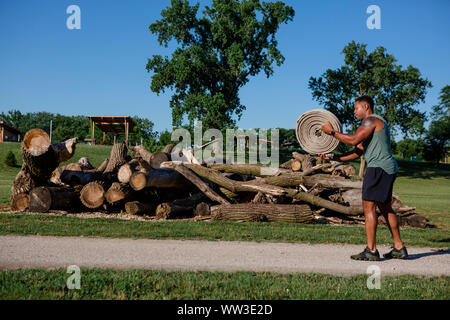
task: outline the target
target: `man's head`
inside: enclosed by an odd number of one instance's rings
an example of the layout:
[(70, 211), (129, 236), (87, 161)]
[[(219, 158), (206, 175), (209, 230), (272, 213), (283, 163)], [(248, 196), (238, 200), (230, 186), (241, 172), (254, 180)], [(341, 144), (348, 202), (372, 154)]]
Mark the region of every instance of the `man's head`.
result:
[(361, 96), (355, 100), (354, 109), (354, 113), (355, 117), (359, 120), (361, 120), (373, 113), (373, 111), (374, 103), (372, 98), (368, 96)]

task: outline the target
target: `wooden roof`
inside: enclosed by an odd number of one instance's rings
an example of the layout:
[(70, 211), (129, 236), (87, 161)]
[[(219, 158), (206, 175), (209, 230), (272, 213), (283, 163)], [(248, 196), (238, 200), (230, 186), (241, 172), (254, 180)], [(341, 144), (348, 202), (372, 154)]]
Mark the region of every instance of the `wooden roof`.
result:
[(127, 122), (131, 132), (136, 125), (130, 116), (118, 116), (96, 115), (88, 115), (87, 117), (91, 119), (94, 123), (101, 131), (106, 132), (120, 133), (125, 132), (125, 125)]
[(0, 127), (4, 127), (5, 128), (9, 131), (15, 134), (22, 134), (22, 132), (15, 128), (10, 125), (4, 121), (2, 120), (0, 120)]

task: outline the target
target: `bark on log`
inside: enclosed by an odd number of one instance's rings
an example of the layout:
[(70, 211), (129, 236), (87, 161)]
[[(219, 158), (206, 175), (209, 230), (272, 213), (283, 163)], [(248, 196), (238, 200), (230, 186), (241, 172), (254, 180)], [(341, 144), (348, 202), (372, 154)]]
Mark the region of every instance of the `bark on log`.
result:
[[(21, 169), (17, 175), (16, 176), (11, 189), (11, 199), (12, 199), (17, 195), (23, 193), (28, 193), (36, 186), (36, 182), (33, 178), (32, 175), (28, 169), (25, 164), (23, 164)], [(14, 206), (13, 201), (12, 201), (11, 205)]]
[(152, 154), (152, 153), (147, 150), (144, 146), (137, 146), (133, 148), (136, 154), (137, 153), (145, 161), (146, 161), (149, 165), (151, 160)]
[(103, 204), (104, 200), (105, 190), (106, 184), (102, 181), (94, 181), (89, 183), (84, 186), (80, 193), (80, 199), (83, 204), (88, 208), (92, 209), (99, 208)]
[(300, 192), (294, 189), (286, 189), (286, 196), (294, 199), (303, 201), (313, 205), (329, 209), (330, 210), (351, 216), (359, 215), (363, 213), (360, 208), (354, 207), (348, 207), (322, 198), (314, 195), (310, 193)]
[(203, 181), (193, 172), (182, 164), (175, 166), (175, 170), (181, 174), (187, 179), (190, 181), (201, 191), (209, 198), (213, 201), (220, 202), (218, 203), (225, 204), (230, 204), (230, 202), (225, 199), (218, 194)]
[(98, 166), (96, 170), (99, 172), (101, 172), (105, 171), (106, 167), (107, 167), (109, 162), (109, 158), (108, 158), (104, 160), (99, 167)]
[(202, 202), (198, 204), (197, 205), (193, 211), (194, 215), (195, 216), (209, 216), (210, 214), (210, 205), (204, 202)]
[(265, 166), (249, 164), (219, 164), (208, 164), (207, 167), (218, 171), (232, 173), (238, 173), (247, 175), (251, 175), (261, 177), (277, 175), (290, 172), (290, 170), (281, 168), (276, 168)]
[(294, 159), (291, 159), (281, 164), (279, 167), (283, 169), (291, 169), (291, 164)]
[(33, 189), (30, 194), (30, 211), (35, 212), (46, 212), (50, 210), (69, 210), (78, 207), (79, 203), (79, 199), (78, 194), (66, 188), (62, 187), (45, 187), (41, 186)]
[(308, 223), (314, 220), (313, 212), (309, 205), (304, 204), (300, 205), (268, 204), (257, 204), (250, 203), (244, 204), (223, 205), (214, 211), (213, 216), (213, 220), (249, 221), (250, 222), (256, 221), (265, 222), (278, 222), (301, 223)]
[(159, 168), (161, 167), (161, 163), (168, 161), (169, 161), (170, 157), (167, 153), (163, 152), (156, 152), (151, 156), (150, 161), (149, 163), (152, 168)]
[(62, 183), (72, 186), (81, 185), (83, 186), (89, 183), (97, 180), (102, 179), (102, 172), (99, 172), (95, 170), (91, 171), (78, 171), (68, 170), (64, 170), (61, 174), (61, 179), (60, 177)]
[(131, 177), (129, 183), (131, 187), (135, 190), (141, 190), (147, 187), (172, 188), (182, 189), (189, 190), (193, 185), (187, 180), (179, 173), (173, 169), (165, 168), (160, 168), (158, 169), (153, 169), (147, 172), (135, 172)]
[(350, 177), (355, 175), (356, 174), (356, 170), (354, 166), (350, 164), (343, 164), (335, 167), (332, 172), (332, 175), (347, 177)]
[(122, 142), (118, 142), (120, 143), (113, 144), (115, 145), (112, 147), (110, 156), (107, 167), (104, 171), (104, 173), (116, 173), (120, 166), (127, 162), (127, 156), (128, 150), (126, 144)]
[(21, 145), (21, 149), (23, 161), (26, 168), (31, 174), (33, 179), (39, 184), (44, 184), (58, 164), (58, 156), (55, 151), (51, 146), (49, 137), (42, 129), (32, 129), (26, 133)]
[(125, 209), (126, 213), (132, 215), (145, 214), (150, 216), (151, 215), (155, 215), (156, 204), (152, 203), (144, 203), (137, 201), (133, 201), (125, 203)]
[(60, 163), (68, 160), (74, 155), (76, 147), (77, 139), (79, 138), (72, 138), (60, 143), (53, 144), (52, 147), (54, 151), (57, 156), (57, 162)]
[(255, 180), (243, 182), (239, 181), (235, 181), (227, 178), (222, 175), (219, 171), (209, 168), (194, 164), (186, 164), (185, 162), (184, 166), (185, 166), (193, 171), (198, 175), (209, 180), (214, 183), (231, 191), (234, 193), (243, 192), (261, 192), (279, 196), (285, 193), (284, 189), (277, 186), (261, 183), (259, 182), (255, 183)]
[(174, 148), (174, 144), (169, 144), (165, 146), (162, 151), (163, 152), (167, 154), (170, 154), (171, 153), (173, 148)]
[(105, 198), (108, 203), (112, 204), (120, 201), (125, 199), (129, 199), (129, 198), (133, 191), (129, 185), (127, 184), (120, 183), (116, 182), (114, 182), (105, 194)]
[(165, 202), (157, 206), (156, 211), (156, 217), (159, 219), (171, 219), (179, 217), (183, 217), (192, 216), (193, 210), (197, 205), (198, 203), (202, 202), (205, 198), (204, 193), (197, 193), (189, 197), (182, 199), (178, 199), (170, 203)]
[(290, 187), (297, 186), (301, 184), (311, 187), (319, 184), (324, 187), (331, 188), (340, 188), (351, 189), (355, 188), (362, 189), (362, 181), (355, 181), (348, 179), (341, 179), (338, 177), (333, 177), (329, 175), (325, 175), (303, 176), (303, 173), (290, 172), (292, 173), (283, 174), (279, 176), (274, 176), (266, 177), (261, 180), (257, 182), (251, 181), (247, 183), (260, 183), (260, 182), (275, 186), (286, 187)]

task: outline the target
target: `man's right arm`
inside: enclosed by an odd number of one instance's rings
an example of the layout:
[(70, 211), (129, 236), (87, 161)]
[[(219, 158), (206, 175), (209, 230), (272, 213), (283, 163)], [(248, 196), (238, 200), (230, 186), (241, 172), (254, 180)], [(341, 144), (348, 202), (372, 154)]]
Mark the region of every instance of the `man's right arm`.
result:
[(356, 159), (360, 157), (363, 153), (363, 148), (362, 143), (360, 143), (352, 150), (346, 153), (339, 155), (335, 155), (335, 161), (351, 161)]
[(318, 154), (321, 158), (326, 160), (341, 161), (351, 161), (356, 159), (360, 157), (363, 153), (363, 148), (362, 143), (360, 143), (352, 150), (343, 154), (339, 155), (334, 155), (333, 159), (328, 158), (325, 154)]

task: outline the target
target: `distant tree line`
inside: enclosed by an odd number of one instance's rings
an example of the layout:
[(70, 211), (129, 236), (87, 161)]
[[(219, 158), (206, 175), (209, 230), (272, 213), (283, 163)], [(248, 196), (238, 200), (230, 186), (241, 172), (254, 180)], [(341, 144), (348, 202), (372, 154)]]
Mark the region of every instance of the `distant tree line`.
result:
[[(15, 109), (0, 113), (0, 119), (8, 123), (20, 131), (24, 134), (29, 130), (35, 128), (42, 129), (50, 135), (50, 123), (52, 120), (52, 142), (59, 142), (74, 137), (78, 137), (81, 141), (91, 138), (89, 117), (77, 115), (73, 116), (68, 116), (46, 112), (27, 113), (23, 113)], [(154, 129), (154, 123), (147, 118), (131, 117), (136, 124), (134, 131), (129, 133), (129, 144), (142, 144), (153, 152), (163, 147), (158, 144), (158, 133)], [(114, 141), (114, 133), (106, 133), (105, 144), (112, 144)], [(95, 139), (97, 143), (103, 141), (103, 133), (99, 130), (95, 130)], [(124, 141), (124, 134), (119, 134), (115, 137), (120, 141)]]

